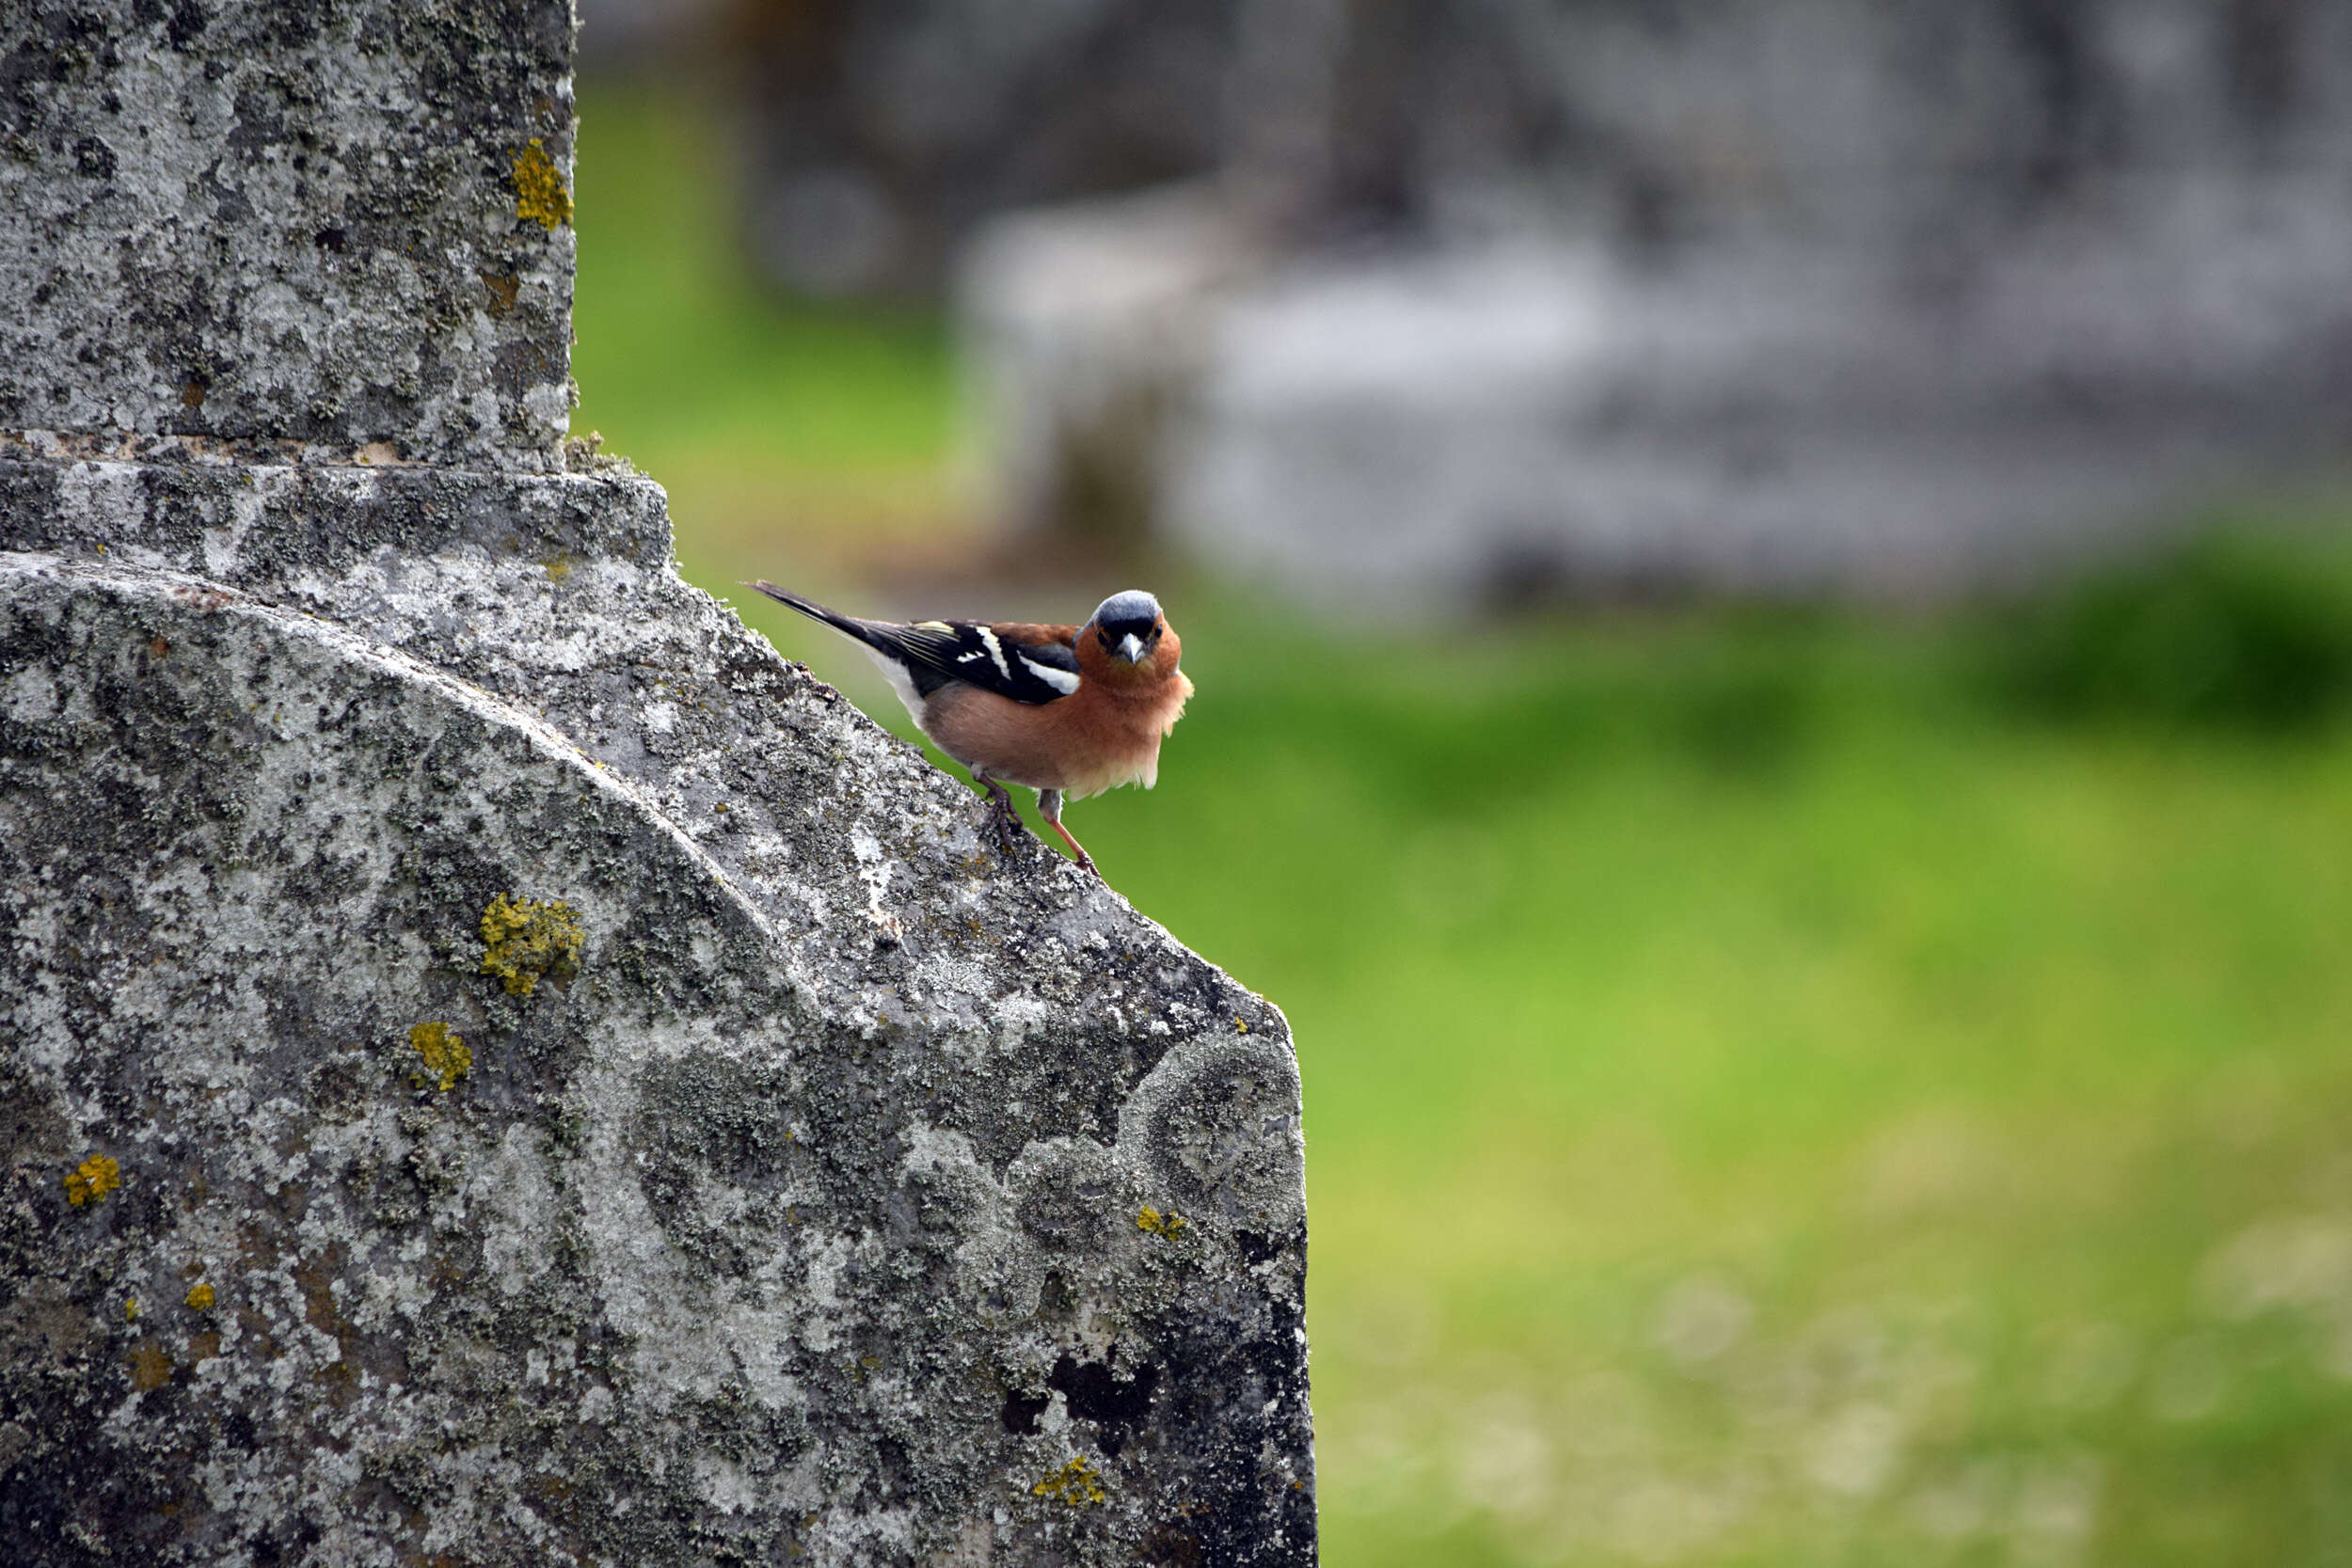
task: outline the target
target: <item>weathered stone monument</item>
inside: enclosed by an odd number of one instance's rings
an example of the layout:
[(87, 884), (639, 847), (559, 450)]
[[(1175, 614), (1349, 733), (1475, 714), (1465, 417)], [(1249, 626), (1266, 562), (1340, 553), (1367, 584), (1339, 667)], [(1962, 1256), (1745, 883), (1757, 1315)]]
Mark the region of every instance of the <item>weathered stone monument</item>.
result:
[(969, 795), (676, 578), (660, 488), (564, 444), (571, 264), (570, 15), (564, 0), (25, 0), (0, 12), (0, 1560), (12, 1564), (1294, 1564), (1315, 1558), (1297, 1075), (1281, 1016), (1039, 845), (1000, 854)]

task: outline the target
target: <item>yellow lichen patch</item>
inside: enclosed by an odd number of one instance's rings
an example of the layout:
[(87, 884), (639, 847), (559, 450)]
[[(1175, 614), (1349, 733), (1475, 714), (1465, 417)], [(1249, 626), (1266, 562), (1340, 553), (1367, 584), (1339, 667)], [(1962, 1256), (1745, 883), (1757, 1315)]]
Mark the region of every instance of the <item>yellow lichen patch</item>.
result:
[(72, 1206), (79, 1207), (90, 1202), (101, 1201), (120, 1184), (119, 1164), (111, 1156), (92, 1155), (63, 1179), (69, 1201)]
[(140, 1308), (138, 1300), (135, 1297), (126, 1298), (124, 1306), (124, 1317), (126, 1322), (134, 1322), (137, 1320)]
[(1087, 1459), (1082, 1456), (1073, 1458), (1058, 1471), (1039, 1481), (1032, 1489), (1033, 1496), (1058, 1501), (1073, 1507), (1104, 1504), (1106, 1500), (1106, 1494), (1099, 1474)]
[(1136, 1220), (1138, 1228), (1150, 1233), (1171, 1239), (1178, 1235), (1187, 1224), (1184, 1218), (1171, 1211), (1164, 1214), (1156, 1209), (1147, 1206), (1139, 1211)]
[(564, 901), (516, 900), (501, 893), (484, 912), (480, 925), (485, 950), (480, 970), (501, 979), (508, 995), (532, 996), (541, 976), (567, 977), (577, 973), (585, 938), (579, 918)]
[(561, 582), (567, 579), (573, 570), (573, 562), (570, 555), (560, 552), (540, 562), (550, 582)]
[(141, 1391), (151, 1391), (168, 1382), (175, 1369), (171, 1357), (162, 1349), (151, 1341), (143, 1344), (131, 1355), (132, 1381), (135, 1388)]
[(199, 1311), (208, 1310), (214, 1307), (216, 1298), (215, 1287), (208, 1282), (199, 1281), (189, 1290), (185, 1297), (185, 1305), (192, 1309)]
[(561, 174), (540, 139), (534, 136), (514, 160), (510, 176), (516, 194), (517, 217), (541, 223), (549, 231), (573, 218), (573, 201)]
[[(409, 1032), (409, 1042), (419, 1054), (428, 1073), (437, 1079), (438, 1088), (447, 1093), (471, 1068), (471, 1053), (462, 1037), (453, 1033), (446, 1022), (434, 1021), (416, 1024)], [(207, 1292), (209, 1306), (210, 1286), (199, 1286)]]

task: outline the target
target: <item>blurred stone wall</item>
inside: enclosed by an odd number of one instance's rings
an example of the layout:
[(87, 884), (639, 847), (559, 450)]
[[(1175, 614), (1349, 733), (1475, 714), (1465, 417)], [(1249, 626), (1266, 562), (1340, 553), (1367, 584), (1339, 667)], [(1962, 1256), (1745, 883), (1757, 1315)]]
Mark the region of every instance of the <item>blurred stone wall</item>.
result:
[(967, 347), (989, 505), (1011, 525), (1180, 541), (1216, 562), (1315, 593), (1450, 611), (1494, 597), (1658, 586), (1910, 594), (2029, 578), (2128, 544), (2195, 501), (2340, 465), (2352, 393), (2352, 8), (2323, 0), (1218, 0), (1172, 8), (1113, 0), (740, 0), (726, 24), (745, 65), (754, 148), (746, 241), (780, 285), (827, 294), (949, 293)]
[(1238, 54), (1230, 79), (1285, 83), (1275, 95), (1230, 94), (1225, 162), (1184, 192), (1004, 214), (980, 231), (960, 265), (958, 293), (1001, 512), (1019, 523), (1154, 531), (1304, 593), (1441, 610), (1554, 589), (1677, 583), (1794, 592), (1933, 593), (2038, 573), (2137, 535), (2169, 505), (2341, 460), (2352, 379), (2352, 9), (2296, 0), (2032, 0), (1425, 6), (1362, 1), (1291, 16), (1276, 63)]
[(1041, 845), (995, 848), (975, 798), (676, 576), (660, 487), (562, 438), (572, 271), (569, 8), (564, 0), (76, 4), (0, 8), (0, 269), (16, 288), (0, 386), (0, 1560), (13, 1568), (278, 1563), (1307, 1564), (1316, 1555), (1297, 1072), (1282, 1016)]

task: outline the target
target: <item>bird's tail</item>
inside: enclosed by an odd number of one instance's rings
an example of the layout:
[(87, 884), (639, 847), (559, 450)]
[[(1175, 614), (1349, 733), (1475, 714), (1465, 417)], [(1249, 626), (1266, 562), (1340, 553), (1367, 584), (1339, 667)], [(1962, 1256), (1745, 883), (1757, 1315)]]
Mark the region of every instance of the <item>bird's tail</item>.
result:
[(822, 622), (863, 642), (870, 643), (874, 641), (870, 624), (844, 614), (777, 586), (763, 578), (747, 584), (757, 592), (787, 606), (813, 619)]

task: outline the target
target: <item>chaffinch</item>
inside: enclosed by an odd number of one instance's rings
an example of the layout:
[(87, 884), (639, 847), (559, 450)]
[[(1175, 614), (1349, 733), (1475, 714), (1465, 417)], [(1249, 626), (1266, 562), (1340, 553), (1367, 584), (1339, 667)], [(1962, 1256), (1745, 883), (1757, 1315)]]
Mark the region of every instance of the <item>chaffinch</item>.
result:
[(1063, 798), (1080, 799), (1128, 784), (1154, 785), (1161, 740), (1174, 727), (1194, 687), (1179, 668), (1181, 642), (1151, 593), (1130, 590), (1106, 598), (1084, 626), (933, 621), (906, 624), (859, 620), (761, 580), (748, 586), (855, 639), (874, 656), (920, 730), (983, 786), (1008, 843), (1020, 827), (1005, 782), (1036, 789), (1041, 812), (1087, 870), (1101, 878), (1093, 861), (1060, 821)]

